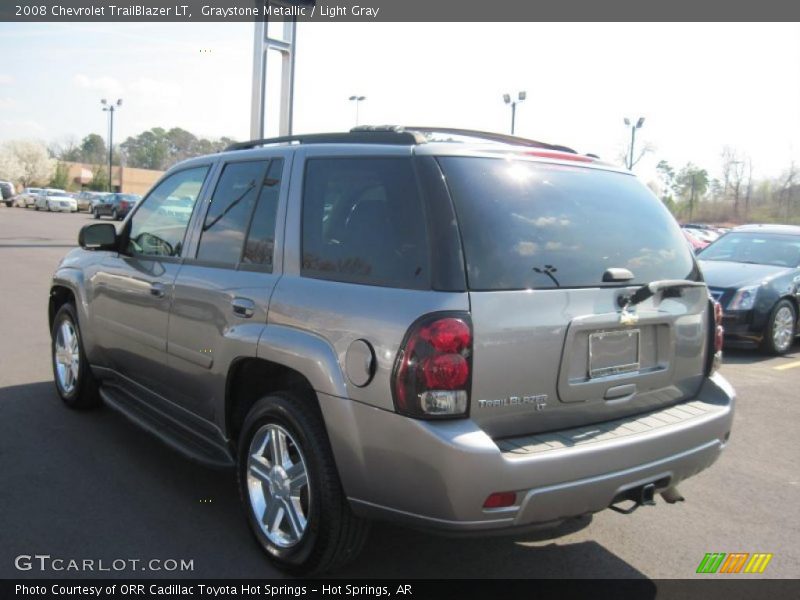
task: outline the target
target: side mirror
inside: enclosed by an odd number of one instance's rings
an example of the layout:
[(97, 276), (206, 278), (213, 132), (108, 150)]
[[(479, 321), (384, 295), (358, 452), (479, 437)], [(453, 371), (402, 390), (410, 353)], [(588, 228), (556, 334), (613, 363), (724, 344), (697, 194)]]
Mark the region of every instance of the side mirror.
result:
[(78, 242), (81, 247), (87, 249), (116, 249), (118, 239), (115, 225), (108, 223), (96, 223), (86, 225), (81, 228), (78, 238)]

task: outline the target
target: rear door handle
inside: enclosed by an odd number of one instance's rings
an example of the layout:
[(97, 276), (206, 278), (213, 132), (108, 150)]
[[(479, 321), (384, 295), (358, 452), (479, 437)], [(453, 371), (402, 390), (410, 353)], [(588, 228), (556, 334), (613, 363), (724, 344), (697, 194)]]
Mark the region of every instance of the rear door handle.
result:
[(161, 283), (156, 282), (151, 284), (150, 288), (150, 292), (152, 296), (159, 297), (163, 297), (165, 294), (165, 286)]
[(253, 316), (255, 309), (255, 304), (251, 299), (236, 297), (231, 302), (232, 308), (234, 315), (243, 318), (249, 318)]

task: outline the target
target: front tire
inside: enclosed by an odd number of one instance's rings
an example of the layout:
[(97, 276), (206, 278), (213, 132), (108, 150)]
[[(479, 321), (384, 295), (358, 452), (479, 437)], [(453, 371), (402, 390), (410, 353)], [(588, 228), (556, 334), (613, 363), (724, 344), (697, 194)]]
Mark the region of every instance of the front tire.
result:
[(92, 210), (94, 219), (99, 219), (100, 217), (99, 210), (96, 208), (95, 208)]
[(113, 210), (112, 208), (111, 216), (112, 220), (116, 220), (114, 221), (120, 220), (120, 217), (118, 216), (118, 212), (116, 208), (114, 208)]
[(100, 401), (97, 385), (92, 375), (85, 353), (75, 308), (68, 302), (60, 308), (54, 319), (51, 334), (51, 353), (55, 384), (58, 394), (67, 406), (74, 409), (86, 409), (98, 406)]
[(240, 494), (251, 530), (262, 548), (277, 567), (289, 573), (305, 575), (333, 570), (353, 559), (362, 548), (368, 532), (368, 524), (354, 515), (343, 492), (323, 421), (311, 397), (282, 392), (264, 397), (255, 403), (245, 420), (239, 442), (238, 463), (238, 478)]
[(789, 352), (793, 344), (797, 327), (797, 314), (794, 305), (788, 300), (782, 299), (773, 307), (765, 329), (762, 345), (762, 350), (766, 353), (774, 355), (783, 355)]

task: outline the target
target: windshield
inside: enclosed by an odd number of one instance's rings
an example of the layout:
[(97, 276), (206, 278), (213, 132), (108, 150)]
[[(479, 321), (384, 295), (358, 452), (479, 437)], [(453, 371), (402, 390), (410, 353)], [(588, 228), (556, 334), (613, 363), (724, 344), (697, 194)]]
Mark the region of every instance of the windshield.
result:
[(53, 189), (49, 189), (47, 190), (46, 191), (46, 195), (51, 196), (66, 196), (67, 194), (66, 192), (62, 190)]
[(697, 279), (695, 263), (680, 228), (660, 201), (634, 177), (609, 171), (497, 158), (445, 157), (440, 162), (453, 197), (463, 240), (470, 290), (500, 290), (617, 285), (621, 282), (603, 284), (603, 273), (610, 268), (625, 268), (632, 272), (634, 279), (626, 284), (642, 284), (661, 279)]
[(779, 234), (759, 233), (733, 232), (722, 237), (704, 250), (698, 257), (703, 260), (718, 261), (727, 261), (787, 267), (797, 267), (800, 263), (800, 236)]

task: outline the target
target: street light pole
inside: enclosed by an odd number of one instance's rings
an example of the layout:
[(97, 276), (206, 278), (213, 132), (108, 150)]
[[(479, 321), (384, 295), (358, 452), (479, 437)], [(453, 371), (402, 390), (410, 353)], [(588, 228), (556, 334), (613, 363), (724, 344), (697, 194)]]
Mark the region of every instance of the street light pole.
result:
[(645, 120), (645, 117), (640, 117), (634, 125), (627, 116), (624, 120), (625, 125), (631, 127), (631, 139), (630, 152), (628, 162), (628, 168), (632, 171), (634, 160), (634, 154), (635, 138), (636, 130), (642, 127)]
[(519, 91), (517, 100), (512, 101), (510, 94), (504, 94), (503, 99), (505, 103), (510, 105), (511, 109), (511, 134), (514, 135), (515, 131), (515, 118), (516, 108), (517, 104), (525, 100), (526, 98), (526, 91)]
[(363, 96), (354, 95), (349, 97), (349, 100), (355, 102), (355, 125), (358, 126), (359, 122), (359, 103), (365, 100), (367, 97)]
[(112, 178), (113, 139), (114, 111), (122, 106), (122, 99), (116, 99), (118, 101), (110, 103), (104, 98), (100, 100), (103, 106), (102, 110), (109, 113), (109, 134), (108, 179), (108, 191), (113, 193)]

